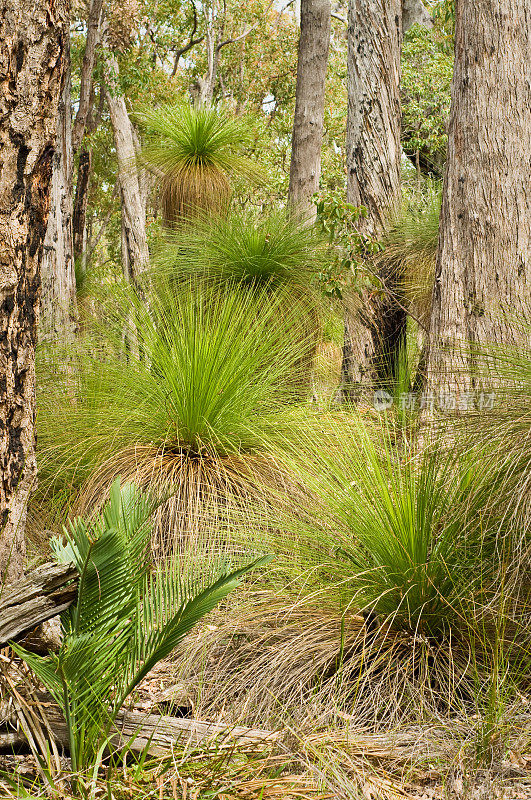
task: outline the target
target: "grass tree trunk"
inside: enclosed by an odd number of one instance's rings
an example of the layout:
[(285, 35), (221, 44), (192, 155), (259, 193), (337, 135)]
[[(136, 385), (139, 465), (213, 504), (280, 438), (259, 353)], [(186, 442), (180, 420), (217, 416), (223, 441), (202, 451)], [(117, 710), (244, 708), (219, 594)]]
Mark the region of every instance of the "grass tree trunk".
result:
[(2, 121), (0, 132), (0, 321), (0, 579), (12, 580), (24, 572), (24, 529), (27, 500), (36, 478), (35, 439), (35, 350), (40, 289), (40, 261), (47, 227), (53, 166), (57, 110), (63, 89), (63, 80), (68, 43), (68, 0), (48, 0), (38, 3), (33, 0), (0, 0), (0, 114)]
[(314, 221), (316, 210), (311, 196), (318, 190), (321, 171), (321, 153), (323, 130), (326, 76), (330, 38), (331, 9), (329, 0), (301, 0), (300, 30), (294, 122), (293, 127), (289, 190), (289, 203), (301, 217), (309, 221)]
[[(346, 146), (347, 156), (347, 198), (350, 203), (367, 208), (367, 216), (360, 219), (359, 230), (368, 236), (379, 237), (400, 201), (400, 175), (401, 155), (400, 132), (401, 121), (400, 98), (400, 60), (402, 33), (402, 0), (349, 0), (348, 37), (348, 108)], [(361, 387), (373, 385), (379, 378), (379, 366), (386, 351), (394, 348), (404, 326), (404, 314), (390, 298), (366, 290), (357, 306), (346, 314), (342, 369), (343, 399), (354, 399)]]
[(112, 54), (107, 57), (106, 66), (106, 76), (107, 86), (106, 97), (112, 125), (117, 156), (122, 206), (122, 259), (125, 276), (133, 282), (138, 280), (147, 267), (149, 255), (146, 231), (146, 217), (137, 165), (134, 129), (128, 113), (124, 97), (119, 86), (118, 62)]
[(456, 7), (456, 39), (447, 164), (443, 192), (438, 253), (431, 319), (428, 382), (432, 389), (459, 392), (476, 389), (474, 358), (470, 346), (492, 343), (518, 345), (520, 335), (514, 322), (519, 316), (529, 318), (531, 307), (531, 13), (528, 0), (459, 0)]
[(41, 281), (42, 287), (39, 326), (39, 341), (71, 340), (75, 335), (78, 320), (76, 296), (76, 282), (74, 262), (73, 231), (73, 163), (71, 107), (71, 84), (68, 42), (65, 51), (65, 66), (63, 87), (58, 108), (56, 142), (53, 164), (50, 194), (50, 210), (41, 264)]

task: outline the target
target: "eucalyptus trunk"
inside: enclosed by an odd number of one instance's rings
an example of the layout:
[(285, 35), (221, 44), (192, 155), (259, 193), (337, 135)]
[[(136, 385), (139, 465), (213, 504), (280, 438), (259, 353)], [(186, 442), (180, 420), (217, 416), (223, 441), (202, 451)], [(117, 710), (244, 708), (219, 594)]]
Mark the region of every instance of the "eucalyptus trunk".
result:
[(428, 387), (453, 395), (478, 389), (481, 384), (475, 364), (474, 348), (488, 343), (515, 346), (521, 343), (529, 347), (528, 334), (523, 334), (517, 323), (518, 318), (529, 319), (531, 308), (531, 13), (528, 0), (459, 0), (456, 7), (456, 36), (447, 164), (443, 191), (438, 252), (432, 309), (428, 369)]
[[(367, 214), (359, 219), (359, 231), (370, 237), (380, 237), (399, 206), (401, 155), (400, 59), (402, 36), (402, 0), (350, 0), (348, 24), (348, 106), (346, 143), (347, 159), (347, 200), (357, 207), (364, 206)], [(395, 301), (396, 275), (378, 275), (383, 284), (363, 291), (361, 297), (352, 300), (346, 312), (342, 370), (343, 399), (355, 399), (361, 389), (372, 386), (384, 377), (404, 332), (406, 315)]]
[(39, 324), (39, 340), (49, 342), (71, 340), (75, 335), (78, 321), (76, 295), (76, 281), (74, 261), (73, 230), (73, 167), (71, 101), (71, 85), (69, 55), (68, 45), (65, 54), (65, 70), (63, 88), (58, 108), (55, 152), (53, 162), (50, 196), (50, 209), (41, 265), (41, 308)]
[(331, 9), (329, 0), (301, 0), (300, 23), (295, 113), (293, 127), (289, 190), (288, 198), (291, 206), (306, 221), (315, 221), (316, 209), (311, 197), (318, 191), (321, 171), (321, 151), (323, 134), (326, 75), (330, 40), (330, 31)]
[(0, 131), (0, 323), (0, 579), (13, 580), (23, 573), (25, 552), (24, 530), (28, 497), (36, 482), (35, 433), (35, 351), (40, 290), (40, 265), (50, 206), (50, 186), (52, 180), (57, 111), (61, 95), (68, 49), (68, 0), (0, 0), (0, 114), (2, 121)]
[(125, 99), (119, 85), (118, 63), (114, 55), (109, 55), (106, 62), (106, 75), (107, 85), (106, 98), (112, 125), (118, 163), (118, 173), (120, 185), (122, 212), (122, 260), (125, 277), (136, 283), (147, 267), (149, 256), (146, 231), (146, 214), (142, 187), (137, 162), (137, 152), (135, 144), (135, 132), (127, 110)]

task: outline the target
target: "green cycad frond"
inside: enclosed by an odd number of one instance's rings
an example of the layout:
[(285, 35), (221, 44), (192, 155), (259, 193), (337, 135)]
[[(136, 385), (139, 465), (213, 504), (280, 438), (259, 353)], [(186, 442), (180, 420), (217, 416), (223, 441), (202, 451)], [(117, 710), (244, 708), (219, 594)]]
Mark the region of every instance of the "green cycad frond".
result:
[(218, 212), (226, 207), (231, 194), (231, 177), (239, 176), (254, 179), (260, 174), (259, 167), (243, 154), (251, 140), (249, 122), (244, 118), (232, 117), (222, 109), (206, 106), (196, 107), (182, 103), (143, 111), (138, 116), (146, 131), (147, 138), (142, 157), (144, 162), (160, 179), (162, 209), (165, 222), (171, 226), (182, 219), (189, 219), (201, 211)]
[(59, 654), (42, 657), (26, 652), (21, 646), (15, 646), (18, 654), (26, 660), (63, 709), (69, 732), (73, 771), (84, 771), (93, 765), (103, 745), (110, 745), (113, 723), (128, 696), (154, 665), (172, 651), (200, 619), (237, 586), (243, 576), (255, 566), (266, 563), (268, 559), (258, 559), (231, 572), (207, 561), (200, 576), (193, 572), (198, 566), (184, 560), (167, 568), (159, 567), (155, 575), (150, 574), (149, 542), (150, 528), (147, 522), (152, 509), (135, 488), (129, 485), (120, 488), (118, 480), (111, 489), (110, 500), (100, 516), (89, 525), (78, 519), (65, 533), (67, 542), (62, 551), (60, 542), (55, 541), (55, 552), (62, 558), (73, 558), (80, 573), (77, 603), (62, 615), (64, 638)]

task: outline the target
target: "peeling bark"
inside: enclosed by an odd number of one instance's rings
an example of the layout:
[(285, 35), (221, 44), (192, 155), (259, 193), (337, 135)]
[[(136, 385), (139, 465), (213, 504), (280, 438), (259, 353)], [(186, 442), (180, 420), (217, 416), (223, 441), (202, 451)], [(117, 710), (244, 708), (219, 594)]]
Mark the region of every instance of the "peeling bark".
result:
[(105, 67), (107, 86), (106, 97), (112, 124), (118, 162), (118, 167), (122, 204), (122, 257), (124, 274), (135, 283), (147, 267), (149, 255), (146, 232), (146, 219), (137, 164), (135, 141), (135, 133), (127, 109), (124, 97), (120, 90), (118, 78), (119, 72), (117, 59), (111, 53), (107, 59)]
[(65, 47), (65, 66), (63, 88), (60, 99), (57, 118), (57, 131), (50, 192), (50, 210), (41, 263), (41, 306), (38, 335), (40, 342), (68, 341), (74, 338), (78, 324), (73, 239), (73, 167), (71, 105), (71, 83), (69, 49), (69, 41)]
[(531, 300), (531, 10), (527, 0), (459, 0), (456, 7), (456, 35), (448, 150), (441, 214), (439, 244), (432, 309), (428, 381), (430, 387), (454, 393), (476, 389), (478, 383), (470, 346), (492, 342), (501, 345), (518, 345), (523, 334), (514, 323), (519, 317), (529, 319)]
[(316, 209), (312, 199), (313, 194), (318, 190), (321, 171), (321, 151), (323, 134), (325, 90), (326, 76), (330, 38), (330, 21), (331, 9), (329, 0), (302, 0), (297, 74), (296, 101), (293, 127), (289, 190), (288, 199), (290, 205), (305, 221), (315, 221)]
[(41, 258), (50, 204), (50, 184), (52, 178), (57, 109), (62, 88), (68, 32), (68, 0), (49, 0), (39, 3), (28, 0), (0, 0), (0, 517), (0, 579), (9, 581), (23, 574), (25, 552), (24, 533), (27, 499), (36, 479), (35, 438), (35, 349), (39, 309), (40, 277), (39, 262)]

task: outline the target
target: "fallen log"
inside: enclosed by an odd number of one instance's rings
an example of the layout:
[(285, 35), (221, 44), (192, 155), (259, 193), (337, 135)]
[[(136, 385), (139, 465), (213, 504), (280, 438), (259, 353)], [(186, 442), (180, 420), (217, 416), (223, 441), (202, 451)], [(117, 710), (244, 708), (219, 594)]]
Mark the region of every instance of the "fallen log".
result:
[(11, 584), (3, 586), (0, 591), (0, 647), (5, 646), (9, 641), (19, 638), (43, 622), (57, 615), (67, 608), (75, 601), (77, 594), (77, 571), (73, 564), (61, 565), (53, 563), (47, 563), (33, 570), (23, 578)]
[[(132, 711), (121, 711), (115, 725), (116, 733), (113, 737), (113, 746), (119, 748), (129, 744), (132, 752), (142, 753), (146, 751), (151, 756), (164, 756), (171, 752), (174, 745), (205, 744), (208, 740), (221, 739), (242, 745), (257, 745), (277, 741), (281, 734), (271, 731), (183, 718), (175, 718), (167, 715), (145, 714)], [(58, 743), (65, 747), (69, 745), (66, 725), (59, 709), (55, 707), (51, 715), (47, 714)]]
[[(151, 756), (162, 756), (170, 754), (174, 745), (204, 744), (215, 739), (218, 747), (221, 740), (234, 744), (255, 746), (277, 742), (281, 733), (271, 731), (191, 719), (177, 718), (165, 715), (147, 714), (122, 710), (118, 716), (112, 741), (115, 748), (128, 746), (132, 752), (141, 753), (146, 751)], [(39, 713), (46, 715), (48, 729), (53, 731), (56, 744), (68, 751), (69, 745), (68, 731), (62, 712), (56, 704), (50, 701), (39, 703)], [(0, 732), (0, 749), (9, 749), (26, 741), (23, 732), (20, 730)]]

